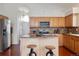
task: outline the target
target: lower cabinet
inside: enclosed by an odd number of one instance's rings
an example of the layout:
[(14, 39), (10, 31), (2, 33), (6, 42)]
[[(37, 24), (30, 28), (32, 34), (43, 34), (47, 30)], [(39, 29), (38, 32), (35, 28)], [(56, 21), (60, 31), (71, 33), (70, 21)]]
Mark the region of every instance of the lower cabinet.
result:
[(76, 52), (78, 56), (79, 54), (79, 38), (77, 37), (75, 41), (75, 54)]
[(68, 35), (64, 35), (64, 42), (63, 40), (64, 44), (63, 42), (64, 47), (69, 48), (70, 46), (70, 37)]
[(66, 43), (67, 46), (65, 47), (70, 48), (70, 42), (71, 44), (70, 40), (70, 36), (67, 36)]
[(77, 54), (78, 56), (79, 54), (79, 37), (70, 35), (63, 35), (63, 46), (70, 50), (71, 51)]
[(67, 39), (65, 35), (63, 37), (63, 44), (66, 48), (67, 46), (67, 40), (65, 39)]
[(73, 38), (75, 37), (71, 36), (70, 43), (69, 42), (70, 46), (69, 49), (74, 52), (75, 52), (75, 40)]

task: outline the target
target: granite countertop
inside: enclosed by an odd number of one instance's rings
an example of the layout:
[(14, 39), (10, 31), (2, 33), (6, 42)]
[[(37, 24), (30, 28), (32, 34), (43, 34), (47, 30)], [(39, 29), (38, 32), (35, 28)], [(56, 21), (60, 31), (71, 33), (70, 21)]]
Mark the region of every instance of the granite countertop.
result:
[(70, 34), (68, 35), (79, 36), (79, 34)]
[(19, 37), (22, 38), (39, 38), (44, 37), (42, 38), (53, 37), (59, 37), (57, 36), (61, 34), (45, 34), (41, 36), (36, 36), (24, 37)]
[(71, 34), (62, 34), (65, 35), (70, 35), (79, 37), (79, 34), (75, 34), (69, 33)]

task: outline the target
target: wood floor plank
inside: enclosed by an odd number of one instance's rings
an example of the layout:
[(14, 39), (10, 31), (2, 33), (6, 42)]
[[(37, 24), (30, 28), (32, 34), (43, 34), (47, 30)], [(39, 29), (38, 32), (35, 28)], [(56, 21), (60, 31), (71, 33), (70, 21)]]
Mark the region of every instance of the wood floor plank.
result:
[[(9, 49), (1, 53), (0, 52), (0, 56), (20, 56), (20, 45), (12, 45)], [(75, 55), (63, 47), (59, 47), (59, 56), (73, 56)]]
[(1, 53), (0, 52), (0, 56), (20, 56), (20, 46), (18, 45), (12, 45), (9, 49), (4, 51)]

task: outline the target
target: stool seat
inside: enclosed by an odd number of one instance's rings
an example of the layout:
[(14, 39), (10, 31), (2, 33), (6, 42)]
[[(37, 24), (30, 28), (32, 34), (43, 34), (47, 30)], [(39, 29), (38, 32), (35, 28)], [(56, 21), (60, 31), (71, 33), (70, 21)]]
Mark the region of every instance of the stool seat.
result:
[(30, 49), (29, 57), (30, 56), (34, 55), (37, 56), (36, 51), (35, 53), (34, 48), (37, 46), (34, 44), (31, 44), (27, 45), (27, 48), (31, 48)]
[(45, 48), (51, 50), (55, 49), (55, 47), (51, 45), (47, 45), (46, 47), (45, 45)]
[(31, 44), (26, 47), (28, 48), (35, 48), (37, 46), (33, 44)]

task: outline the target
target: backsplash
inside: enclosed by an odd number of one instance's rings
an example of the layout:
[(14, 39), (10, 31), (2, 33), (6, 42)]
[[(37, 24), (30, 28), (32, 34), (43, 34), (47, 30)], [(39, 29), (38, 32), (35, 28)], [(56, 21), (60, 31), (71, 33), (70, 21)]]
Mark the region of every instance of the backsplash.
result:
[(75, 30), (78, 28), (76, 27), (67, 27), (63, 28), (65, 27), (59, 27), (61, 28), (57, 27), (59, 28), (55, 27), (53, 28), (31, 28), (31, 32), (34, 32), (39, 33), (37, 32), (44, 34), (57, 34), (66, 33), (79, 34), (79, 31)]

